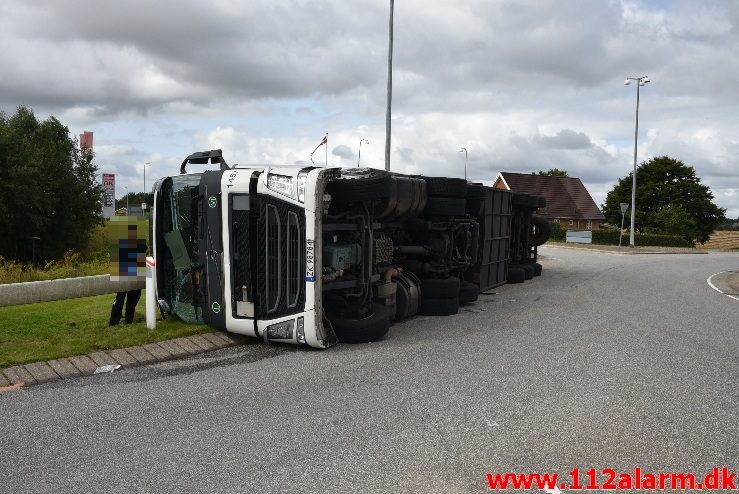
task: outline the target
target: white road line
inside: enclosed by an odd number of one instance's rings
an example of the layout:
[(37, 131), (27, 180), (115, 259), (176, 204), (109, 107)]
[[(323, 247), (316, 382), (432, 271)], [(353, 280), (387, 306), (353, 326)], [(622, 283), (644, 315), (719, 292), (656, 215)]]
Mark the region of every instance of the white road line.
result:
[(716, 273), (712, 275), (707, 278), (707, 283), (711, 288), (724, 295), (737, 301), (739, 301), (739, 297), (738, 297), (725, 293), (715, 286), (711, 281), (714, 277), (724, 273), (729, 272), (730, 271), (721, 271), (723, 272)]

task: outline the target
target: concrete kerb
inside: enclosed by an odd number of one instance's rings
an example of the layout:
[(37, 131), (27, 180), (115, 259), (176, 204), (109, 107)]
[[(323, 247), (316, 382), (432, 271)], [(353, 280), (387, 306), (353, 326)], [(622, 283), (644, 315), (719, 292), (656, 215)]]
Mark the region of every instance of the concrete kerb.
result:
[(665, 254), (684, 254), (688, 255), (703, 254), (708, 254), (709, 251), (692, 248), (674, 248), (646, 247), (638, 246), (634, 248), (630, 248), (627, 246), (621, 247), (596, 244), (575, 244), (557, 243), (549, 242), (539, 247), (559, 249), (583, 250), (587, 251), (618, 255), (642, 255)]
[(184, 337), (127, 348), (93, 352), (87, 355), (56, 359), (45, 362), (37, 362), (0, 369), (0, 392), (27, 386), (93, 374), (97, 368), (106, 365), (119, 365), (123, 368), (175, 359), (226, 347), (242, 345), (246, 342), (246, 337), (218, 332), (213, 332)]

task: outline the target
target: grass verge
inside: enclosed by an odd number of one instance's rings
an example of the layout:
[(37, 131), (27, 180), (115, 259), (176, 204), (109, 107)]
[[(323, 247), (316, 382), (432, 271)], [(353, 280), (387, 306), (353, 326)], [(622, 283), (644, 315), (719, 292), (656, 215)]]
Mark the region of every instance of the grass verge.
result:
[(156, 330), (149, 330), (143, 321), (145, 310), (145, 293), (144, 289), (134, 319), (135, 323), (128, 325), (122, 324), (111, 328), (107, 326), (115, 294), (7, 307), (0, 308), (0, 367), (86, 354), (91, 352), (132, 346), (210, 331), (209, 326), (188, 324), (174, 318), (157, 321)]

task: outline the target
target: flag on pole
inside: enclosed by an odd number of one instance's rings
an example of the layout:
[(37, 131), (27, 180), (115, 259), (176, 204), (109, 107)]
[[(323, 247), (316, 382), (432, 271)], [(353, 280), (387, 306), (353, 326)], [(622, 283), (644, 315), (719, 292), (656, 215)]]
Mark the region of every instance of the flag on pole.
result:
[(323, 145), (326, 145), (327, 147), (327, 133), (322, 140), (311, 153), (310, 158), (312, 163), (315, 164), (313, 161), (313, 155), (318, 148), (319, 148)]

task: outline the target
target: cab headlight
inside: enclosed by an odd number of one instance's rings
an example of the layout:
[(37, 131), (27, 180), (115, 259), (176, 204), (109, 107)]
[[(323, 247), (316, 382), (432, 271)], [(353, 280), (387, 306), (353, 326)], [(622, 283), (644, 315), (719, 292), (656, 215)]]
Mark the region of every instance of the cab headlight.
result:
[(270, 325), (266, 328), (267, 330), (267, 334), (269, 339), (292, 339), (295, 322), (294, 320), (289, 320), (278, 323)]

